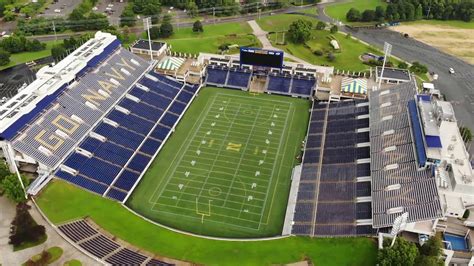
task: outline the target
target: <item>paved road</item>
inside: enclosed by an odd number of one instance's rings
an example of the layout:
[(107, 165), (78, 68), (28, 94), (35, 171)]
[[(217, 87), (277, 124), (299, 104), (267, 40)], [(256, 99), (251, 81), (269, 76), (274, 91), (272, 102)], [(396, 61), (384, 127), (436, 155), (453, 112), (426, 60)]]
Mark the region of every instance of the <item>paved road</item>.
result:
[[(474, 66), (451, 55), (445, 53), (431, 46), (413, 39), (402, 37), (400, 33), (392, 31), (388, 29), (360, 29), (356, 31), (346, 27), (341, 27), (341, 31), (351, 33), (353, 36), (379, 48), (383, 50), (383, 45), (386, 40), (393, 45), (392, 54), (407, 61), (412, 62), (417, 61), (428, 66), (429, 70), (440, 75), (438, 80), (434, 81), (435, 87), (439, 89), (453, 105), (455, 110), (457, 120), (462, 124), (474, 130)], [(324, 9), (328, 4), (318, 5), (318, 13), (317, 18), (325, 22), (333, 22), (333, 19), (329, 17), (325, 14)], [(447, 70), (451, 67), (455, 68), (456, 74), (450, 75)], [(470, 153), (474, 155), (474, 144), (470, 149)]]

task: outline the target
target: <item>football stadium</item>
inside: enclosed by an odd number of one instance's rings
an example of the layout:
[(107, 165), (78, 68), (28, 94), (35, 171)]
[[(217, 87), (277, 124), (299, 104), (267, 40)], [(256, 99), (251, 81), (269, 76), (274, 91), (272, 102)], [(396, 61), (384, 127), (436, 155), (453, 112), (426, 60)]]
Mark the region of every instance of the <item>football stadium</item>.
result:
[[(41, 68), (36, 74), (37, 78), (0, 107), (0, 146), (9, 166), (16, 172), (31, 171), (38, 177), (28, 186), (28, 192), (61, 236), (80, 250), (100, 263), (128, 265), (188, 265), (192, 263), (219, 264), (210, 253), (239, 250), (244, 244), (250, 248), (261, 240), (263, 250), (256, 261), (248, 261), (248, 265), (287, 263), (304, 260), (303, 256), (336, 265), (338, 261), (325, 261), (319, 248), (304, 236), (330, 241), (342, 240), (352, 255), (356, 246), (372, 245), (375, 239), (397, 234), (401, 229), (412, 234), (431, 235), (443, 225), (442, 216), (460, 217), (473, 202), (466, 195), (472, 188), (472, 169), (451, 105), (428, 92), (419, 94), (416, 81), (407, 70), (376, 68), (369, 78), (350, 75), (335, 77), (333, 67), (308, 65), (284, 61), (284, 52), (244, 47), (235, 55), (200, 54), (196, 55), (176, 54), (164, 43), (139, 40), (126, 50), (114, 35), (97, 31), (94, 37), (56, 64)], [(290, 241), (302, 241), (288, 244), (288, 257), (281, 261), (271, 260), (271, 245), (278, 243), (278, 251)], [(193, 257), (178, 254), (194, 248), (186, 238), (192, 237), (197, 249), (215, 245), (220, 247)], [(300, 246), (306, 254), (293, 255), (291, 246)]]

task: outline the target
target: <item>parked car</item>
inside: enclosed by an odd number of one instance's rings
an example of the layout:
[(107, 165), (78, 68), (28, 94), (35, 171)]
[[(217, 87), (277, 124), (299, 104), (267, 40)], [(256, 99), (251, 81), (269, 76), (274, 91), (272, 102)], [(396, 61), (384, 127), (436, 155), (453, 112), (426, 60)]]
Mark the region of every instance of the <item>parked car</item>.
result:
[(451, 74), (455, 74), (455, 72), (453, 68), (449, 68), (449, 73)]

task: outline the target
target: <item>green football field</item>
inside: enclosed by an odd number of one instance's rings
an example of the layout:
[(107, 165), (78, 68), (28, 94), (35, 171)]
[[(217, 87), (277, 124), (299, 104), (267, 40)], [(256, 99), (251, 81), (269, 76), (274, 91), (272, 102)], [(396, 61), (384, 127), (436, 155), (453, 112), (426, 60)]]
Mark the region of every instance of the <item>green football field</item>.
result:
[(291, 179), (292, 168), (297, 162), (295, 158), (300, 151), (300, 146), (306, 131), (309, 114), (310, 102), (302, 99), (213, 88), (204, 88), (200, 92), (171, 137), (164, 146), (126, 204), (139, 213), (155, 221), (171, 227), (199, 234), (226, 237), (256, 237), (277, 235), (281, 233)]

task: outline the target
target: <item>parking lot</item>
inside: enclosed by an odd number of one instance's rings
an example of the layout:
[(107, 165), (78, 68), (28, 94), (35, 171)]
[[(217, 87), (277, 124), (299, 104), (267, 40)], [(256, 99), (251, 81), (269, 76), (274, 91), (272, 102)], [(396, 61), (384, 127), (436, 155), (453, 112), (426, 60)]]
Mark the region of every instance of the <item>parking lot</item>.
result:
[(56, 2), (54, 1), (45, 9), (44, 14), (40, 14), (40, 16), (49, 17), (64, 16), (68, 16), (72, 11), (75, 7), (81, 3), (81, 1), (75, 0), (57, 0)]
[(97, 10), (95, 10), (95, 12), (102, 13), (106, 14), (108, 16), (110, 24), (114, 25), (118, 25), (120, 22), (120, 16), (127, 3), (125, 0), (123, 2), (111, 0), (100, 0), (97, 6), (96, 5)]

